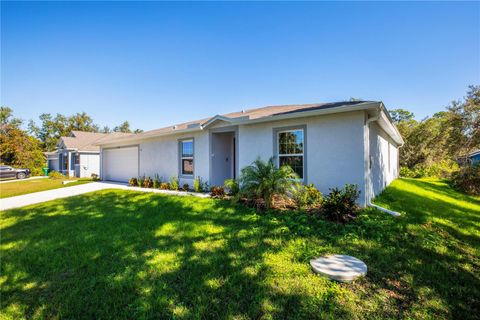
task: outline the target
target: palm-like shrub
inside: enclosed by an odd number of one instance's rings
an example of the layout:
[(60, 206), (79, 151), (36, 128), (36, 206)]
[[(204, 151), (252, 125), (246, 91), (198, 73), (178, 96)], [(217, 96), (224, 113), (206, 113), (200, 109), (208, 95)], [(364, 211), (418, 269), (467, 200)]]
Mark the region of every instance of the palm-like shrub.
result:
[(240, 177), (241, 194), (248, 198), (263, 199), (265, 204), (266, 209), (271, 209), (273, 202), (273, 195), (279, 195), (284, 196), (291, 188), (294, 183), (294, 179), (298, 177), (292, 169), (288, 166), (283, 166), (279, 168), (275, 165), (273, 157), (266, 162), (262, 160), (258, 157), (252, 164), (242, 169)]
[(229, 195), (235, 196), (236, 195), (239, 193), (239, 186), (237, 180), (233, 179), (226, 179), (224, 182), (224, 186), (228, 191)]

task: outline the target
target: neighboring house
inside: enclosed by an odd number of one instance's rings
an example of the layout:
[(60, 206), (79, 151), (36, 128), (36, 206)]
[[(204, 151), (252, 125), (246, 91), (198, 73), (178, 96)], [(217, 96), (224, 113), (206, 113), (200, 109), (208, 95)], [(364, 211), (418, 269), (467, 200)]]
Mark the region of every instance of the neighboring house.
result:
[(471, 164), (475, 164), (480, 163), (480, 150), (475, 150), (466, 156), (462, 156), (457, 158), (457, 162), (461, 165), (463, 165), (466, 163)]
[(119, 137), (102, 140), (98, 144), (101, 148), (101, 158), (100, 175), (103, 180), (126, 181), (130, 178), (145, 175), (152, 177), (157, 173), (166, 180), (178, 175), (181, 184), (187, 183), (191, 186), (194, 178), (200, 177), (211, 185), (222, 185), (225, 179), (238, 177), (242, 168), (248, 166), (258, 157), (266, 160), (274, 155), (277, 165), (288, 164), (296, 171), (304, 183), (312, 183), (325, 194), (333, 187), (340, 187), (348, 183), (357, 184), (362, 192), (359, 202), (363, 205), (380, 192), (399, 174), (398, 149), (403, 143), (402, 137), (393, 123), (382, 102), (363, 101), (318, 104), (273, 106), (241, 111), (176, 125), (125, 137)]
[(470, 162), (473, 164), (475, 164), (480, 163), (480, 150), (477, 150), (473, 152), (469, 155)]
[(108, 133), (110, 134), (78, 131), (72, 131), (70, 135), (65, 137), (60, 137), (57, 146), (57, 150), (53, 152), (49, 152), (45, 153), (47, 157), (47, 164), (49, 169), (73, 177), (91, 177), (92, 174), (99, 174), (100, 162), (100, 156), (99, 158), (100, 149), (97, 143), (101, 142), (103, 139), (124, 136), (128, 136), (133, 134), (117, 133)]

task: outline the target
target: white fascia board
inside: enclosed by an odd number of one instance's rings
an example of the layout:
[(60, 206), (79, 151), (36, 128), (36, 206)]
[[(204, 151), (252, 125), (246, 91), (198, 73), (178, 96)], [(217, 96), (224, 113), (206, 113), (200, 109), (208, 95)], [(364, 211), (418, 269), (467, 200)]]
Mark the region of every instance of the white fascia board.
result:
[(331, 114), (356, 111), (360, 111), (372, 109), (378, 109), (380, 103), (376, 102), (371, 103), (370, 102), (366, 103), (360, 104), (353, 105), (355, 106), (347, 105), (338, 107), (322, 109), (318, 109), (309, 111), (289, 112), (287, 113), (269, 116), (251, 120), (238, 121), (236, 124), (251, 124), (283, 120), (300, 118)]
[(105, 148), (112, 145), (118, 145), (116, 144), (122, 145), (126, 143), (138, 143), (146, 140), (153, 139), (164, 136), (184, 134), (203, 131), (200, 127), (191, 128), (180, 130), (176, 130), (163, 133), (155, 133), (144, 135), (140, 137), (127, 137), (112, 141), (101, 142), (94, 145), (100, 146), (101, 148)]
[(395, 142), (398, 146), (403, 146), (404, 142), (404, 141), (400, 133), (397, 128), (393, 123), (391, 119), (388, 115), (388, 113), (382, 103), (382, 110), (381, 108), (380, 116), (378, 122), (380, 126)]
[(218, 115), (216, 115), (210, 119), (205, 123), (200, 126), (200, 129), (204, 129), (208, 127), (218, 121), (223, 121), (231, 123), (232, 121), (232, 119), (224, 116)]

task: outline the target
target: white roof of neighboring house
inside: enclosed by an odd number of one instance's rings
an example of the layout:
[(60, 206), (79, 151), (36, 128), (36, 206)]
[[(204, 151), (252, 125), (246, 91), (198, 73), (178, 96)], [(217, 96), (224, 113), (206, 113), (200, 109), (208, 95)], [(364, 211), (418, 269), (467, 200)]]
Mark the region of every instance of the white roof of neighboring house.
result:
[(324, 114), (364, 110), (373, 110), (378, 112), (380, 125), (393, 139), (399, 145), (403, 145), (403, 139), (395, 126), (382, 102), (376, 101), (346, 101), (342, 102), (307, 104), (270, 106), (239, 111), (188, 122), (178, 124), (127, 136), (117, 137), (109, 137), (96, 142), (98, 146), (115, 143), (120, 143), (151, 138), (159, 136), (204, 130), (216, 122), (225, 122), (233, 125), (273, 121), (294, 118), (306, 117)]

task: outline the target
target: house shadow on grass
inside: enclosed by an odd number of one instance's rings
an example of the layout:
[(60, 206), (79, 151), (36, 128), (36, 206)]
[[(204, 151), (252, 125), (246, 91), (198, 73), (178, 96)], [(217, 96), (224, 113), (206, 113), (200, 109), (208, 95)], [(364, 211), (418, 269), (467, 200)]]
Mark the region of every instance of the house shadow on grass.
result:
[[(461, 233), (456, 226), (475, 227), (477, 221), (458, 214), (459, 208), (440, 203), (442, 208), (450, 210), (438, 215), (428, 210), (438, 204), (435, 199), (420, 198), (410, 191), (395, 190), (394, 194), (386, 194), (397, 209), (407, 209), (404, 204), (413, 202), (415, 210), (399, 220), (368, 209), (354, 222), (344, 226), (303, 214), (291, 212), (257, 214), (247, 208), (234, 206), (224, 201), (122, 191), (103, 191), (2, 213), (2, 248), (1, 309), (6, 318), (109, 318), (122, 319), (257, 318), (303, 319), (326, 318), (475, 318), (479, 312), (480, 288), (478, 252), (478, 235)], [(365, 261), (369, 268), (368, 277), (353, 284), (337, 284), (313, 275), (308, 266), (309, 259), (328, 253), (340, 253), (353, 255)], [(431, 222), (432, 215), (446, 220)], [(475, 208), (466, 213), (475, 218)]]
[(275, 286), (274, 270), (265, 262), (265, 255), (278, 253), (282, 248), (281, 242), (269, 241), (276, 237), (281, 224), (257, 217), (250, 209), (235, 207), (226, 202), (188, 197), (173, 197), (124, 191), (103, 191), (2, 213), (2, 314), (8, 318), (67, 318), (72, 319), (113, 318), (117, 319), (148, 318), (260, 318), (264, 317), (285, 318), (321, 318), (323, 309), (329, 316), (348, 317), (352, 313), (333, 296), (328, 294), (317, 297)]

